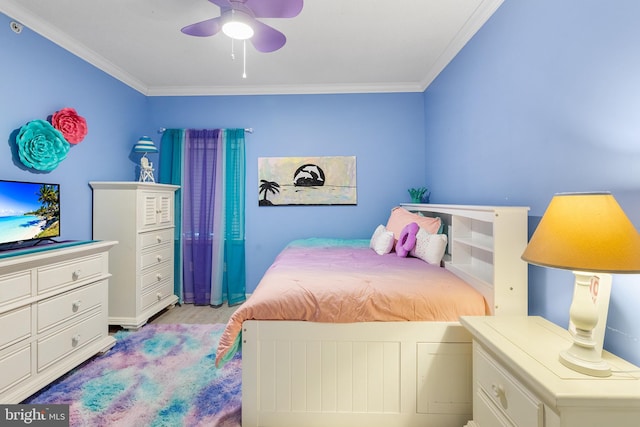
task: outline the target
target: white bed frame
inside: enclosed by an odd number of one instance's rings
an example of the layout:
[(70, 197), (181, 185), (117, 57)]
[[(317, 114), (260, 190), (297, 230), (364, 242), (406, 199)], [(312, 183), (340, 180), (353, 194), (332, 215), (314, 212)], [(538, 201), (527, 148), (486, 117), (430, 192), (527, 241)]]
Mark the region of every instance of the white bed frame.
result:
[[(243, 322), (243, 378), (242, 427), (260, 427), (415, 426), (450, 427), (463, 425), (472, 417), (471, 336), (458, 322), (375, 322), (336, 324), (295, 321), (252, 321)], [(450, 243), (444, 266), (462, 277), (484, 295), (492, 315), (522, 315), (527, 313), (527, 264), (519, 258), (527, 243), (527, 207), (512, 207), (411, 204), (403, 207), (430, 216), (440, 216), (446, 225)]]

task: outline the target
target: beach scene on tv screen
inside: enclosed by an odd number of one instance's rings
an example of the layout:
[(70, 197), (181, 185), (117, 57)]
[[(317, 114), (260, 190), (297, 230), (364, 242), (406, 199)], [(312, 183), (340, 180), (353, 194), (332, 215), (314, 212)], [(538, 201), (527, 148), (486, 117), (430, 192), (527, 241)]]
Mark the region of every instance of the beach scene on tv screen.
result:
[(18, 182), (0, 181), (0, 244), (35, 239), (55, 237), (60, 236), (59, 221), (60, 217), (59, 194), (59, 186), (50, 184)]

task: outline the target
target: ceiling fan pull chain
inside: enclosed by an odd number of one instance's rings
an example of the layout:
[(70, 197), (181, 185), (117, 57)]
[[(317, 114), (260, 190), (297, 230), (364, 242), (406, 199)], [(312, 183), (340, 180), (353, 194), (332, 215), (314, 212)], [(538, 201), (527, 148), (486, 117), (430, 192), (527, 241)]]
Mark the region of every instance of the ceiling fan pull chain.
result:
[(234, 45), (234, 40), (235, 39), (231, 38), (231, 59), (234, 60), (235, 60)]
[(247, 78), (246, 71), (246, 40), (244, 40), (243, 43), (243, 79), (245, 79)]

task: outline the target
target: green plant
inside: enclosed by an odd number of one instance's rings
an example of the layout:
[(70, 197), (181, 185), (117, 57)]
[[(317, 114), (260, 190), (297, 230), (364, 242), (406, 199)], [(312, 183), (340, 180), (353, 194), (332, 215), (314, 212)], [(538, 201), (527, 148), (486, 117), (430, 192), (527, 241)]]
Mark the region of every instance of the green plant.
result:
[(421, 202), (428, 193), (428, 189), (425, 187), (421, 187), (419, 188), (410, 188), (408, 191), (410, 195), (413, 202)]

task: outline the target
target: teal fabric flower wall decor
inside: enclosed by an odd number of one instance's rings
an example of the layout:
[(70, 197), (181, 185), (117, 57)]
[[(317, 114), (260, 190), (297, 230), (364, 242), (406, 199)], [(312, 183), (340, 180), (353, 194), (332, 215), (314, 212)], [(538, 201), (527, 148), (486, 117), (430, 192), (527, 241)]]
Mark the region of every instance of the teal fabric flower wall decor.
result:
[(48, 122), (44, 120), (33, 120), (22, 126), (16, 138), (20, 161), (27, 167), (42, 171), (50, 171), (56, 168), (60, 162), (66, 158), (70, 145), (65, 139), (61, 132), (56, 129)]

